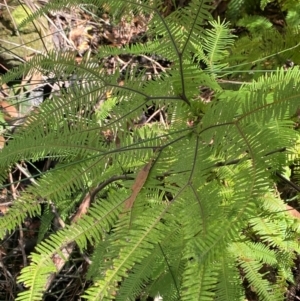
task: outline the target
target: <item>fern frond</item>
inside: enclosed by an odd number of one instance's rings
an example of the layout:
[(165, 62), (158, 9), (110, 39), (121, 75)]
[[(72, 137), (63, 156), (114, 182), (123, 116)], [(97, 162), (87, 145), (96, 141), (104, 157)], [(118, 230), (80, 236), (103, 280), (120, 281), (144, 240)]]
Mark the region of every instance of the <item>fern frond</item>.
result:
[(203, 300), (207, 301), (214, 300), (215, 294), (213, 290), (216, 284), (217, 280), (217, 273), (216, 269), (213, 265), (207, 266), (203, 264), (199, 265), (198, 261), (193, 258), (187, 263), (183, 277), (183, 283), (189, 283), (189, 286), (183, 285), (181, 295), (181, 300)]
[[(56, 160), (53, 169), (37, 174), (36, 185), (28, 185), (16, 199), (6, 215), (0, 218), (1, 237), (18, 226), (29, 215), (42, 215), (47, 229), (52, 217), (49, 211), (41, 212), (42, 203), (53, 204), (68, 225), (44, 239), (45, 228), (40, 230), (40, 242), (32, 255), (30, 265), (22, 270), (19, 279), (28, 289), (18, 295), (17, 300), (41, 300), (51, 281), (60, 270), (58, 262), (62, 265), (67, 262), (74, 247), (91, 252), (93, 262), (88, 273), (91, 284), (83, 293), (86, 300), (120, 300), (153, 297), (159, 293), (165, 300), (242, 300), (243, 293), (241, 274), (245, 276), (261, 300), (283, 300), (284, 280), (293, 281), (291, 269), (295, 254), (300, 252), (296, 237), (300, 224), (283, 212), (285, 206), (274, 190), (274, 171), (281, 170), (297, 158), (296, 144), (299, 139), (293, 119), (299, 107), (299, 68), (280, 69), (232, 91), (217, 78), (227, 73), (245, 70), (252, 61), (261, 63), (275, 54), (267, 54), (264, 59), (257, 52), (249, 55), (248, 47), (259, 44), (266, 38), (266, 32), (253, 39), (248, 36), (235, 43), (228, 23), (211, 20), (211, 0), (192, 0), (183, 7), (164, 16), (164, 1), (92, 0), (80, 4), (109, 11), (117, 24), (122, 18), (142, 14), (147, 16), (147, 43), (116, 47), (102, 46), (93, 58), (82, 57), (81, 63), (75, 63), (73, 54), (51, 52), (36, 56), (27, 63), (1, 76), (1, 85), (38, 71), (47, 76), (49, 82), (59, 85), (61, 81), (69, 84), (39, 105), (38, 112), (30, 113), (23, 126), (15, 131), (1, 152), (0, 160), (1, 178), (4, 184), (7, 170), (18, 161), (35, 162), (47, 158)], [(146, 56), (159, 55), (171, 63), (148, 81), (146, 67), (134, 64), (123, 70), (116, 65), (115, 72), (105, 72), (105, 60), (107, 56)], [(30, 22), (49, 10), (70, 9), (80, 3), (76, 0), (66, 3), (52, 1), (30, 16), (22, 23)], [(249, 7), (266, 5), (266, 1), (239, 1), (230, 1), (229, 8), (247, 15)], [(244, 17), (240, 22), (250, 30), (271, 26), (266, 20), (256, 16)], [(164, 116), (163, 121), (139, 122), (140, 118), (149, 112), (149, 108), (160, 111)], [(293, 28), (278, 43), (280, 49), (285, 42), (296, 48), (291, 41), (297, 30)], [(262, 272), (265, 266), (274, 270), (275, 280), (270, 283)], [(210, 90), (213, 96), (207, 103), (199, 93), (203, 87)], [(76, 209), (85, 198), (89, 198), (86, 215)], [(196, 60), (208, 66), (201, 69)], [(254, 21), (252, 25), (242, 23), (250, 19)], [(234, 48), (246, 41), (239, 51)]]
[(219, 273), (219, 278), (216, 287), (216, 300), (220, 301), (225, 300), (223, 301), (230, 300), (243, 300), (243, 292), (239, 272), (236, 266), (235, 261), (233, 256), (228, 256), (228, 252), (219, 257), (217, 265), (220, 268)]
[(283, 294), (283, 293), (278, 286), (270, 284), (267, 279), (264, 279), (262, 275), (260, 273), (256, 272), (262, 268), (262, 264), (258, 262), (254, 261), (245, 261), (240, 263), (240, 265), (242, 269), (243, 269), (250, 284), (254, 287), (256, 292), (261, 299), (262, 300), (282, 300)]
[(13, 230), (24, 221), (27, 216), (33, 216), (41, 214), (41, 201), (35, 198), (29, 193), (24, 193), (18, 200), (18, 202), (15, 202), (6, 215), (1, 218), (0, 237), (2, 240), (7, 233), (7, 231)]
[(207, 66), (208, 71), (214, 75), (218, 74), (218, 72), (228, 65), (222, 61), (229, 55), (228, 50), (234, 43), (234, 36), (230, 34), (230, 31), (228, 27), (228, 23), (222, 22), (222, 24), (219, 18), (217, 21), (213, 21), (209, 22), (212, 28), (213, 29), (208, 29), (202, 37), (203, 43), (199, 43), (195, 44), (195, 57), (199, 57)]
[[(121, 234), (117, 227), (116, 231), (118, 242), (116, 246), (120, 250), (118, 256), (111, 261), (112, 269), (108, 270), (102, 279), (95, 282), (95, 286), (87, 290), (85, 297), (89, 300), (110, 299), (117, 289), (117, 282), (123, 277), (127, 277), (127, 271), (131, 269), (134, 265), (133, 262), (139, 263), (148, 255), (152, 252), (156, 243), (162, 239), (162, 230), (160, 229), (163, 225), (159, 223), (160, 215), (166, 210), (163, 207), (159, 209), (157, 207), (152, 210), (147, 210), (147, 218), (149, 222), (147, 226), (142, 228), (138, 227), (136, 230), (128, 231), (125, 237)], [(137, 225), (142, 225), (141, 222), (144, 218), (143, 215), (133, 221), (132, 226)], [(149, 218), (149, 214), (151, 218), (151, 222)], [(122, 227), (126, 226), (122, 223)], [(96, 291), (95, 287), (99, 287)]]

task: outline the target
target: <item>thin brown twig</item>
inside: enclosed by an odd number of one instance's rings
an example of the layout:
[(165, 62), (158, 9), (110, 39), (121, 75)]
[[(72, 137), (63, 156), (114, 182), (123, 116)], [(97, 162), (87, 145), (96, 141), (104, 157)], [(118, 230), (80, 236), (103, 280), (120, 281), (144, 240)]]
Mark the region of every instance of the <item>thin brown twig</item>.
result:
[(1, 206), (9, 206), (13, 204), (13, 202), (12, 201), (8, 202), (0, 203)]
[(17, 199), (17, 195), (15, 187), (13, 183), (14, 181), (13, 182), (13, 177), (11, 172), (9, 172), (9, 178), (10, 186), (11, 194), (13, 198), (13, 200), (16, 200)]
[(287, 293), (298, 300), (300, 300), (300, 298), (290, 291)]
[(21, 166), (20, 164), (16, 163), (16, 166), (21, 172), (22, 173), (29, 179), (29, 181), (38, 186), (39, 186), (39, 185), (35, 179), (34, 179), (29, 171)]
[(145, 58), (157, 66), (164, 72), (166, 72), (166, 68), (163, 67), (163, 66), (153, 59), (152, 58), (145, 55), (140, 55)]
[(27, 258), (26, 254), (25, 249), (24, 234), (23, 229), (21, 224), (19, 224), (19, 234), (20, 232), (19, 241), (18, 239), (20, 249), (22, 254), (23, 262), (24, 267), (28, 265)]
[(51, 210), (55, 217), (55, 219), (61, 228), (65, 228), (65, 224), (64, 222), (57, 211), (55, 204), (52, 202), (50, 202), (50, 206)]
[[(14, 296), (13, 289), (13, 287), (16, 282), (14, 278), (10, 272), (7, 269), (4, 263), (3, 262), (2, 258), (2, 254), (0, 251), (0, 268), (1, 268), (3, 272), (2, 274), (3, 274), (8, 285), (7, 286), (10, 290), (9, 292), (12, 298)], [(14, 298), (10, 299), (13, 300), (13, 299)]]
[(162, 111), (160, 111), (160, 122), (163, 124), (165, 128), (169, 128), (169, 125), (167, 121), (167, 116), (166, 114), (162, 114)]
[(247, 84), (251, 84), (251, 82), (237, 81), (230, 80), (218, 79), (217, 81), (220, 83), (224, 83), (235, 84), (240, 85)]
[(124, 69), (126, 69), (127, 66), (132, 62), (132, 58), (127, 62), (126, 62), (119, 58), (121, 57), (117, 56), (117, 61), (122, 64), (123, 64), (122, 68), (120, 70), (121, 73)]
[(149, 123), (151, 120), (152, 119), (158, 114), (162, 112), (161, 111), (166, 107), (164, 105), (163, 107), (157, 110), (147, 119), (145, 123)]
[(70, 282), (69, 280), (67, 286), (63, 289), (60, 295), (58, 296), (57, 301), (62, 300), (62, 298), (64, 298), (66, 294), (65, 293), (72, 283), (73, 281), (74, 283), (74, 279), (73, 278)]

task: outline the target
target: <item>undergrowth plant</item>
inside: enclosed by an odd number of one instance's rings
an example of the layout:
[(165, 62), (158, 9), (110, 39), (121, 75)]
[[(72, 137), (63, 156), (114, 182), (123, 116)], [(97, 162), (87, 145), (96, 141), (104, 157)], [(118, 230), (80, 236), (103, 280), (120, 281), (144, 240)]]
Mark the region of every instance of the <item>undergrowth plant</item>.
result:
[[(77, 248), (89, 256), (90, 263), (86, 277), (90, 281), (81, 297), (87, 300), (143, 300), (160, 294), (164, 300), (245, 300), (245, 287), (249, 284), (260, 300), (283, 300), (288, 282), (293, 283), (292, 262), (300, 251), (298, 242), (299, 222), (289, 215), (274, 183), (274, 172), (284, 173), (285, 168), (300, 154), (297, 145), (298, 135), (292, 118), (299, 108), (300, 86), (300, 72), (298, 66), (288, 70), (282, 68), (230, 90), (220, 79), (225, 73), (234, 70), (227, 62), (236, 37), (231, 34), (228, 23), (212, 19), (209, 12), (211, 0), (191, 0), (188, 5), (164, 16), (162, 4), (159, 0), (110, 0), (109, 10), (124, 14), (132, 12), (137, 15), (150, 16), (147, 34), (149, 41), (121, 47), (102, 46), (96, 55), (84, 58), (77, 64), (72, 53), (50, 52), (36, 56), (26, 63), (2, 76), (1, 83), (8, 83), (24, 75), (38, 71), (60, 81), (65, 81), (76, 74), (75, 82), (41, 104), (12, 135), (0, 155), (1, 181), (5, 184), (7, 171), (19, 161), (34, 162), (48, 158), (55, 162), (55, 166), (47, 172), (42, 172), (17, 196), (8, 212), (0, 220), (1, 237), (14, 230), (29, 216), (40, 216), (44, 223), (40, 230), (39, 243), (31, 254), (28, 266), (24, 267), (18, 279), (26, 288), (15, 300), (42, 300), (53, 279)], [(147, 81), (144, 72), (137, 68), (124, 73), (107, 74), (100, 62), (104, 57), (125, 54), (145, 54), (154, 53), (169, 60), (172, 64), (166, 71)], [(46, 11), (83, 3), (100, 7), (107, 4), (107, 0), (81, 1), (72, 0), (67, 4), (55, 0), (31, 16), (28, 21)], [(150, 107), (164, 108), (166, 123), (154, 122), (141, 125), (137, 122)], [(212, 100), (206, 103), (199, 96), (203, 86), (213, 92)], [(45, 234), (53, 219), (59, 220), (59, 227), (49, 236)], [(122, 76), (123, 85), (117, 84)]]
[[(229, 2), (226, 12), (227, 20), (245, 31), (240, 35), (232, 49), (232, 54), (228, 61), (235, 72), (240, 71), (239, 77), (248, 80), (255, 78), (256, 79), (263, 74), (287, 63), (299, 64), (300, 60), (299, 51), (296, 50), (299, 46), (298, 40), (300, 19), (299, 20), (300, 4), (294, 0), (253, 0), (249, 1), (241, 0), (233, 0)], [(272, 13), (268, 11), (268, 6), (272, 6), (273, 12), (275, 6), (277, 14), (275, 18), (271, 17)], [(237, 78), (237, 72), (231, 75)]]

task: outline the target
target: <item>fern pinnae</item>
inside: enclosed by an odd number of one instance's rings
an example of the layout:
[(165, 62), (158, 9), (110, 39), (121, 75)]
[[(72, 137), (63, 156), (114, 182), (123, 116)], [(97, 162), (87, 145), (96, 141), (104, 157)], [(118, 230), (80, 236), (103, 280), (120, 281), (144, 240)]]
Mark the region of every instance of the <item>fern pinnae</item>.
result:
[(127, 277), (122, 284), (119, 291), (118, 295), (116, 296), (116, 300), (133, 300), (133, 296), (138, 296), (143, 290), (146, 282), (150, 281), (153, 272), (151, 267), (153, 263), (158, 257), (159, 250), (157, 246), (151, 253), (151, 254), (143, 259), (141, 263), (135, 264), (130, 273), (132, 277)]
[(5, 216), (4, 215), (1, 219), (0, 238), (3, 239), (7, 233), (7, 231), (11, 231), (17, 227), (21, 223), (25, 220), (26, 216), (32, 216), (39, 215), (41, 212), (41, 204), (40, 200), (35, 199), (30, 193), (26, 195), (24, 192), (24, 195), (20, 197), (19, 201), (14, 204), (13, 205)]
[(200, 34), (202, 33), (203, 29), (202, 24), (203, 26), (204, 20), (209, 20), (211, 17), (209, 13), (209, 9), (211, 8), (211, 3), (206, 0), (201, 0), (200, 4), (199, 2), (194, 0), (189, 3), (188, 7), (182, 9), (182, 19), (183, 17), (182, 23), (187, 25), (190, 20), (190, 15), (192, 11), (193, 19), (192, 17), (193, 22), (192, 22), (191, 26), (188, 26), (189, 29), (188, 33), (184, 39), (184, 43), (182, 47), (181, 52), (183, 54), (188, 50), (190, 43), (191, 39), (199, 33)]
[(219, 258), (218, 262), (215, 263), (219, 270), (219, 274), (217, 283), (216, 288), (216, 300), (223, 301), (230, 300), (243, 300), (243, 291), (241, 285), (241, 281), (238, 269), (237, 270), (234, 254), (233, 256), (226, 250)]
[(209, 72), (215, 75), (218, 75), (218, 71), (224, 68), (228, 64), (220, 62), (226, 57), (226, 49), (230, 48), (233, 44), (234, 40), (234, 36), (230, 34), (228, 27), (228, 23), (226, 24), (223, 20), (222, 24), (218, 18), (218, 21), (210, 21), (210, 25), (214, 28), (206, 31), (206, 36), (202, 39), (204, 39), (204, 44), (203, 49), (208, 53), (207, 56), (206, 62), (208, 65)]
[[(28, 297), (35, 292), (43, 293), (45, 282), (49, 275), (49, 271), (54, 272), (57, 270), (52, 260), (52, 256), (63, 256), (54, 254), (62, 254), (61, 249), (72, 241), (77, 241), (80, 248), (84, 248), (87, 244), (87, 240), (92, 240), (96, 238), (103, 229), (103, 223), (108, 221), (119, 212), (120, 205), (123, 204), (123, 199), (120, 204), (118, 199), (114, 199), (114, 204), (111, 199), (110, 203), (98, 205), (97, 216), (97, 224), (94, 219), (90, 217), (83, 219), (74, 227), (68, 227), (54, 234), (45, 242), (43, 242), (36, 247), (36, 251), (32, 255), (32, 261), (28, 268), (24, 269), (19, 279), (24, 282), (29, 286), (29, 290), (20, 296), (20, 301), (24, 297)], [(39, 300), (34, 298), (31, 300)], [(100, 216), (102, 212), (104, 215)], [(110, 209), (107, 213), (108, 208)]]
[(209, 301), (214, 300), (215, 296), (213, 289), (217, 281), (217, 269), (212, 265), (199, 265), (193, 257), (187, 264), (183, 277), (184, 283), (189, 283), (189, 286), (182, 286), (181, 296), (181, 300), (202, 300)]
[(256, 261), (251, 260), (253, 261), (244, 261), (240, 263), (241, 269), (242, 267), (246, 274), (246, 276), (249, 282), (255, 289), (259, 297), (263, 300), (269, 301), (274, 300), (282, 300), (283, 291), (276, 284), (270, 285), (270, 283), (265, 279), (263, 277), (260, 273), (256, 272), (262, 268), (262, 264)]
[(278, 262), (277, 259), (277, 253), (279, 253), (275, 250), (270, 250), (267, 245), (264, 244), (260, 242), (255, 243), (253, 242), (237, 242), (232, 244), (229, 248), (230, 253), (238, 258), (243, 258), (243, 257), (247, 260), (254, 260), (263, 262), (268, 264), (272, 266), (276, 266)]
[[(112, 292), (110, 287), (116, 285), (115, 283), (121, 279), (121, 277), (126, 277), (126, 271), (132, 268), (133, 264), (132, 260), (130, 258), (135, 258), (134, 262), (139, 263), (144, 257), (148, 255), (153, 248), (155, 243), (162, 238), (161, 236), (161, 232), (160, 218), (165, 211), (165, 209), (161, 208), (159, 213), (157, 207), (153, 212), (147, 211), (147, 216), (151, 215), (151, 222), (146, 226), (138, 230), (130, 231), (126, 236), (126, 241), (123, 242), (124, 247), (121, 248), (118, 258), (113, 259), (113, 265), (112, 269), (107, 271), (105, 277), (101, 281), (97, 281), (95, 285), (100, 287), (96, 294), (93, 294), (94, 288), (92, 287), (86, 291), (88, 300), (99, 300), (99, 298), (109, 297)], [(141, 216), (133, 221), (133, 224), (141, 223), (142, 216)], [(148, 237), (149, 234), (152, 238)]]

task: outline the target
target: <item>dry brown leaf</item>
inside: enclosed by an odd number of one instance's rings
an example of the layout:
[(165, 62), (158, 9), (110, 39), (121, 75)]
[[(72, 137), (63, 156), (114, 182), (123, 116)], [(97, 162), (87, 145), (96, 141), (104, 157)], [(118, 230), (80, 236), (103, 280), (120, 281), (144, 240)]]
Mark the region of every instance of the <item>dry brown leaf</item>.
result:
[(292, 207), (288, 205), (286, 205), (287, 211), (291, 216), (295, 218), (300, 219), (300, 215), (299, 211), (298, 211)]
[(9, 206), (0, 204), (0, 213), (3, 215), (7, 213), (9, 209)]
[(21, 116), (20, 112), (17, 110), (15, 106), (4, 100), (0, 100), (0, 108), (3, 112), (5, 121), (10, 122), (8, 121), (12, 121), (12, 119), (20, 118)]
[(90, 44), (93, 39), (93, 37), (89, 32), (93, 30), (93, 28), (92, 26), (88, 26), (84, 27), (85, 26), (79, 26), (79, 27), (72, 29), (69, 35), (69, 39), (71, 40), (76, 48), (80, 54), (82, 54), (90, 48)]
[(6, 83), (3, 83), (0, 88), (0, 97), (8, 97), (9, 95), (9, 91), (10, 89)]
[(0, 137), (0, 149), (3, 149), (5, 145), (6, 140), (5, 139), (1, 134)]
[[(26, 86), (30, 85), (30, 90), (34, 90), (37, 86), (43, 82), (43, 76), (41, 72), (37, 70), (33, 70), (35, 71), (30, 71), (30, 72), (26, 74), (22, 80), (20, 85), (23, 89), (27, 87)], [(31, 55), (26, 57), (26, 61), (29, 61), (35, 57), (35, 53)]]
[(145, 183), (147, 179), (152, 166), (153, 160), (152, 158), (147, 164), (143, 166), (143, 167), (139, 172), (136, 177), (135, 181), (131, 188), (132, 189), (132, 193), (130, 197), (126, 200), (124, 206), (125, 210), (127, 210), (131, 209), (137, 196), (141, 190)]
[(71, 221), (74, 222), (78, 221), (82, 216), (86, 214), (90, 206), (91, 201), (91, 197), (93, 190), (92, 191), (92, 192), (87, 193), (80, 205), (78, 209), (76, 214), (72, 217)]
[(76, 48), (81, 44), (84, 37), (85, 29), (82, 25), (81, 27), (74, 28), (70, 31), (69, 35), (69, 39), (73, 42)]
[(32, 73), (27, 75), (22, 82), (21, 85), (25, 87), (28, 84), (30, 84), (30, 90), (33, 90), (39, 85), (43, 82), (43, 76), (41, 72), (39, 71), (35, 71)]

